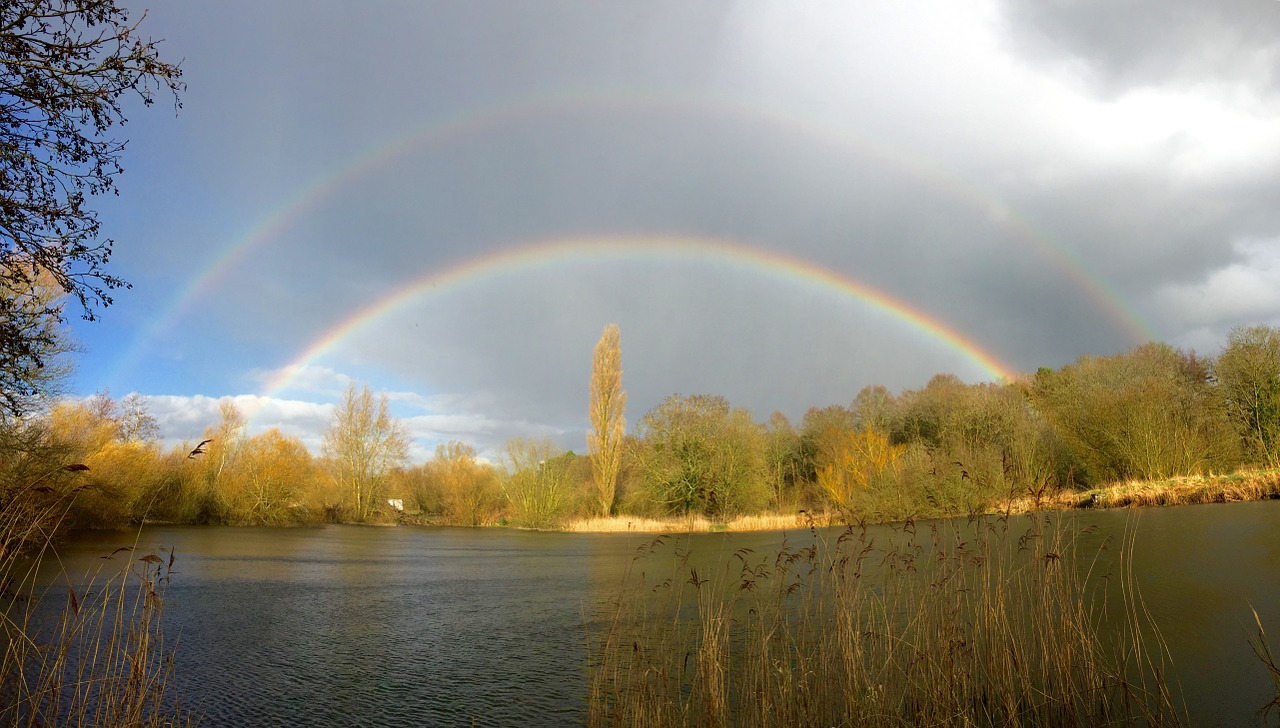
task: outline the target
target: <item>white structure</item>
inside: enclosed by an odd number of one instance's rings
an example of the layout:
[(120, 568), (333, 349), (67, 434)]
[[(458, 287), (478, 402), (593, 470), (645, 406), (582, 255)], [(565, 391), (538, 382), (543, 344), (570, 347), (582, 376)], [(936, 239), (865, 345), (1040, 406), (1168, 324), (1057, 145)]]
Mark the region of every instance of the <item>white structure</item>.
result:
[(388, 499), (387, 501), (390, 506), (395, 510), (403, 512), (404, 508), (403, 499)]

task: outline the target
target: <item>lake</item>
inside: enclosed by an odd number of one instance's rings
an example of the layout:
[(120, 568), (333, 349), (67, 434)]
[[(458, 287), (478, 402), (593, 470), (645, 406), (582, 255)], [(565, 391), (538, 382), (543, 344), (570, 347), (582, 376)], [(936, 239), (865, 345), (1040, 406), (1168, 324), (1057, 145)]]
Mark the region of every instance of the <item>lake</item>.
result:
[[(178, 638), (176, 673), (185, 704), (205, 713), (204, 726), (280, 726), (559, 725), (583, 722), (587, 684), (585, 664), (590, 636), (599, 632), (636, 548), (652, 538), (642, 534), (567, 534), (488, 529), (333, 526), (303, 529), (199, 527), (145, 527), (140, 533), (102, 532), (81, 535), (59, 549), (63, 562), (74, 575), (109, 563), (98, 557), (136, 540), (140, 548), (174, 547), (177, 558), (165, 616), (168, 633)], [(1246, 643), (1253, 626), (1252, 604), (1270, 630), (1272, 645), (1280, 649), (1280, 501), (1156, 509), (1072, 513), (1079, 527), (1097, 526), (1081, 538), (1081, 553), (1092, 553), (1108, 538), (1114, 543), (1129, 526), (1137, 529), (1133, 562), (1143, 598), (1162, 631), (1194, 725), (1246, 725), (1256, 721), (1255, 711), (1273, 695), (1266, 673)], [(699, 560), (714, 562), (743, 546), (765, 553), (782, 545), (783, 533), (683, 535), (668, 548), (690, 548)], [(802, 545), (814, 538), (807, 530), (786, 533), (789, 545)], [(1111, 549), (1101, 552), (1099, 575), (1112, 570)]]

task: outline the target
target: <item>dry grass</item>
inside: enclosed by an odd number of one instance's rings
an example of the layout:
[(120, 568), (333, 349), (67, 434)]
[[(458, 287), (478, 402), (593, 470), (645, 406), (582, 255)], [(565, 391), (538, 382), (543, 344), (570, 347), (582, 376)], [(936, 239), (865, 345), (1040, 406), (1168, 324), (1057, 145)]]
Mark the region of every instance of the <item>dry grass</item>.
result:
[(1255, 610), (1252, 610), (1257, 628), (1257, 634), (1250, 639), (1250, 644), (1255, 654), (1265, 667), (1271, 680), (1275, 693), (1274, 698), (1258, 711), (1261, 719), (1269, 718), (1273, 710), (1278, 713), (1277, 718), (1280, 723), (1280, 663), (1272, 650), (1260, 618)]
[(563, 527), (566, 531), (588, 533), (689, 533), (712, 532), (779, 531), (809, 528), (814, 525), (831, 525), (835, 522), (832, 517), (814, 516), (802, 512), (790, 514), (766, 513), (740, 516), (727, 521), (711, 521), (700, 515), (666, 519), (652, 519), (628, 516), (596, 517), (581, 519), (569, 522)]
[(63, 725), (146, 728), (194, 724), (197, 719), (181, 710), (173, 693), (171, 650), (165, 645), (161, 618), (174, 557), (135, 553), (131, 546), (104, 555), (104, 565), (97, 576), (81, 584), (66, 573), (39, 588), (34, 574), (41, 561), (56, 561), (53, 538), (74, 499), (85, 486), (50, 478), (35, 487), (0, 488), (0, 630), (5, 647), (0, 656), (0, 725), (29, 727)]
[[(1233, 502), (1280, 498), (1280, 470), (1250, 470), (1221, 475), (1212, 474), (1176, 477), (1157, 481), (1131, 481), (1113, 484), (1085, 491), (1064, 490), (1002, 499), (991, 508), (992, 515), (1009, 515), (1088, 508), (1111, 508)], [(658, 534), (711, 532), (780, 531), (814, 527), (843, 526), (853, 519), (838, 514), (800, 511), (796, 513), (769, 513), (740, 516), (728, 521), (712, 521), (700, 515), (663, 519), (652, 519), (634, 516), (593, 517), (575, 520), (564, 525), (563, 530), (586, 533), (647, 533)]]
[(1049, 510), (1063, 510), (1075, 508), (1107, 508), (1181, 505), (1249, 501), (1280, 498), (1280, 470), (1251, 470), (1219, 475), (1215, 474), (1184, 476), (1153, 481), (1147, 480), (1136, 480), (1113, 484), (1085, 491), (1061, 491), (1038, 498), (1025, 496), (1009, 499), (996, 505), (995, 511), (1015, 514)]
[[(724, 564), (709, 569), (662, 535), (639, 549), (628, 586), (617, 598), (609, 627), (594, 646), (590, 661), (589, 721), (594, 725), (656, 726), (719, 725), (969, 726), (1182, 724), (1183, 718), (1165, 685), (1162, 647), (1132, 587), (1127, 544), (1120, 544), (1120, 577), (1126, 585), (1124, 603), (1111, 615), (1089, 589), (1090, 555), (1076, 554), (1072, 529), (1046, 514), (1014, 519), (984, 518), (965, 524), (940, 524), (918, 535), (910, 521), (881, 545), (867, 528), (849, 527), (831, 543), (814, 530), (811, 545), (760, 555), (741, 548)], [(654, 556), (671, 560), (670, 577), (654, 577)]]

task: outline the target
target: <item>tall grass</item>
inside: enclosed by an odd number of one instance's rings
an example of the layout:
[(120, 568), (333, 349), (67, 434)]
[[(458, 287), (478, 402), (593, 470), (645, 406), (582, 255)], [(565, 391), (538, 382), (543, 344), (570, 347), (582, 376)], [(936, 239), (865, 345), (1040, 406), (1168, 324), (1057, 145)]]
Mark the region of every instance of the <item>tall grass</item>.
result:
[(79, 580), (64, 572), (51, 581), (36, 578), (41, 562), (58, 564), (54, 541), (76, 497), (88, 487), (68, 475), (82, 468), (60, 466), (15, 488), (12, 480), (0, 486), (0, 640), (0, 725), (33, 727), (54, 725), (155, 727), (195, 724), (195, 718), (182, 710), (175, 696), (172, 655), (162, 631), (165, 594), (172, 573), (173, 555), (140, 554), (131, 545), (103, 555), (105, 563), (98, 573)]
[(936, 524), (919, 532), (912, 521), (892, 530), (853, 526), (831, 537), (814, 529), (810, 542), (763, 555), (741, 548), (712, 573), (676, 546), (671, 571), (657, 578), (649, 575), (657, 557), (671, 558), (668, 538), (658, 537), (640, 549), (614, 607), (608, 629), (591, 648), (589, 718), (595, 725), (843, 725), (1086, 726), (1116, 724), (1178, 725), (1185, 720), (1164, 679), (1164, 650), (1138, 599), (1128, 567), (1129, 543), (1116, 544), (1123, 602), (1109, 614), (1104, 590), (1091, 587), (1092, 555), (1079, 553), (1072, 526), (1047, 515), (1010, 518), (979, 518), (964, 524)]
[(714, 521), (701, 515), (691, 514), (687, 516), (657, 519), (623, 515), (601, 517), (597, 516), (570, 521), (563, 526), (563, 530), (572, 532), (595, 533), (655, 533), (728, 531), (732, 532), (778, 530), (804, 528), (814, 517), (800, 511), (800, 513), (766, 513), (742, 515), (726, 520)]
[(1250, 638), (1250, 646), (1267, 671), (1275, 691), (1274, 697), (1259, 710), (1259, 715), (1264, 719), (1268, 718), (1274, 710), (1277, 714), (1277, 723), (1280, 724), (1280, 663), (1272, 650), (1260, 618), (1255, 610), (1252, 610), (1258, 632)]

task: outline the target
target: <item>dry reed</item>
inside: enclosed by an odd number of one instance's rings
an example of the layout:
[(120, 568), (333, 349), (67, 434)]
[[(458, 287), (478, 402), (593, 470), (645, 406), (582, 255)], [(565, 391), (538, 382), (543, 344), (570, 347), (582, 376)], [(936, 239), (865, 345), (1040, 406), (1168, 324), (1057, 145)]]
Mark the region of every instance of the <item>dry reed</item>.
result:
[(1093, 562), (1077, 554), (1072, 530), (1053, 517), (981, 518), (964, 525), (941, 523), (918, 535), (912, 521), (896, 528), (887, 543), (877, 543), (870, 529), (849, 526), (832, 541), (815, 529), (810, 544), (762, 556), (741, 548), (711, 574), (676, 547), (671, 574), (661, 581), (649, 575), (654, 556), (669, 557), (666, 536), (644, 545), (632, 565), (627, 588), (618, 596), (608, 630), (593, 647), (590, 663), (589, 721), (595, 725), (765, 725), (954, 725), (975, 726), (1148, 724), (1179, 725), (1183, 719), (1164, 681), (1164, 651), (1134, 592), (1125, 543), (1118, 558), (1126, 600), (1118, 614), (1106, 614), (1104, 598), (1087, 584)]
[(1048, 510), (1062, 510), (1076, 508), (1111, 508), (1182, 505), (1263, 500), (1280, 498), (1280, 470), (1247, 470), (1226, 474), (1208, 474), (1181, 476), (1158, 480), (1134, 480), (1111, 484), (1085, 491), (1061, 491), (1036, 497), (1022, 496), (1007, 499), (997, 504), (993, 510), (1006, 514), (1016, 514)]
[(39, 485), (0, 490), (0, 626), (5, 646), (0, 658), (0, 725), (33, 727), (51, 725), (156, 727), (195, 724), (196, 718), (180, 709), (172, 680), (172, 651), (166, 646), (162, 626), (166, 590), (173, 565), (173, 555), (137, 554), (132, 546), (116, 549), (96, 576), (81, 584), (64, 572), (51, 582), (35, 578), (40, 562), (58, 562), (53, 539), (77, 494), (87, 487), (66, 479), (49, 478)]
[(1269, 717), (1272, 711), (1277, 711), (1277, 722), (1280, 723), (1280, 664), (1272, 650), (1260, 618), (1255, 610), (1252, 610), (1257, 628), (1257, 634), (1250, 638), (1249, 642), (1255, 654), (1265, 667), (1271, 680), (1275, 693), (1273, 698), (1259, 710), (1259, 717), (1264, 720)]
[[(654, 519), (621, 515), (608, 517), (593, 517), (571, 521), (564, 526), (564, 530), (574, 532), (615, 533), (675, 533), (777, 531), (808, 528), (816, 520), (804, 512), (787, 514), (777, 513), (766, 513), (738, 516), (726, 521), (712, 521), (700, 515), (691, 515), (683, 517), (664, 519)], [(833, 520), (823, 517), (823, 523)]]

